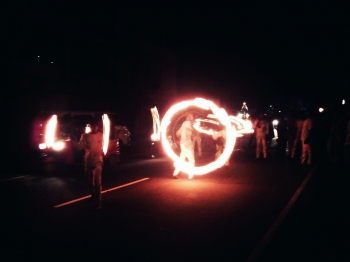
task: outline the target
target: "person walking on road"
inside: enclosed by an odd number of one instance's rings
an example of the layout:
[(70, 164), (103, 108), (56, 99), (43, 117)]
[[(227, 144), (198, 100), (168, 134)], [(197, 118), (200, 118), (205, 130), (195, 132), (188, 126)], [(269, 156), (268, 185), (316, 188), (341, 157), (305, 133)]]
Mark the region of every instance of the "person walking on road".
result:
[(291, 154), (291, 158), (293, 159), (297, 156), (296, 155), (300, 156), (301, 142), (301, 136), (304, 119), (304, 118), (301, 112), (300, 111), (297, 115), (297, 118), (295, 122), (295, 137), (293, 142)]
[(97, 209), (101, 209), (102, 184), (101, 184), (103, 161), (103, 151), (102, 147), (103, 143), (103, 136), (101, 132), (99, 132), (99, 126), (97, 120), (93, 120), (91, 123), (91, 132), (82, 134), (79, 143), (74, 136), (72, 140), (76, 150), (85, 150), (84, 161), (84, 169), (85, 173), (88, 183), (91, 194), (91, 198), (94, 202)]
[(313, 154), (312, 149), (312, 145), (314, 133), (314, 122), (311, 117), (311, 111), (306, 109), (305, 114), (306, 118), (303, 122), (301, 134), (302, 149), (301, 164), (312, 164), (312, 160)]
[[(182, 124), (180, 128), (176, 133), (177, 136), (180, 136), (180, 150), (181, 148), (180, 156), (180, 160), (184, 160), (188, 159), (188, 161), (193, 168), (195, 164), (194, 151), (194, 147), (192, 139), (193, 125), (192, 127), (194, 119), (193, 114), (187, 114), (186, 119)], [(175, 168), (173, 175), (174, 178), (178, 178), (178, 173), (179, 175), (180, 169), (179, 168)], [(189, 172), (188, 177), (189, 180), (193, 179), (193, 174)]]
[(256, 159), (260, 158), (261, 153), (263, 154), (263, 158), (266, 159), (267, 157), (267, 136), (269, 133), (269, 125), (262, 113), (255, 122), (253, 127), (255, 131), (256, 143)]

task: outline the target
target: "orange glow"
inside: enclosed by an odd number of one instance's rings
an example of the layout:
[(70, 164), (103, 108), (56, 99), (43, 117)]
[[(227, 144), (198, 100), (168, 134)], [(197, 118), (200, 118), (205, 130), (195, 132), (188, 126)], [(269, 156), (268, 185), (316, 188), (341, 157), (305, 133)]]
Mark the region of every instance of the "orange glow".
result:
[(59, 142), (55, 142), (52, 147), (53, 147), (54, 150), (59, 151), (65, 148), (65, 143), (62, 141), (57, 141)]
[(153, 134), (151, 136), (151, 140), (154, 141), (159, 141), (160, 139), (160, 123), (158, 111), (156, 107), (150, 109), (151, 111), (153, 122)]
[(108, 149), (109, 138), (110, 132), (110, 121), (107, 114), (103, 114), (102, 116), (103, 124), (103, 150), (104, 154), (106, 154)]
[[(229, 118), (229, 119), (231, 123), (236, 129), (236, 135), (238, 136), (242, 136), (242, 134), (246, 134), (253, 133), (254, 131), (252, 128), (252, 123), (251, 121), (247, 119), (243, 119), (239, 117), (230, 115)], [(216, 116), (212, 114), (211, 114), (207, 116), (210, 118), (216, 119)]]
[[(163, 146), (165, 151), (174, 162), (174, 165), (182, 171), (189, 174), (202, 175), (210, 172), (224, 165), (230, 156), (233, 150), (236, 139), (236, 128), (233, 126), (231, 124), (230, 118), (224, 109), (217, 106), (211, 101), (201, 98), (196, 98), (196, 99), (187, 101), (183, 101), (173, 106), (168, 110), (163, 119), (161, 125), (161, 138)], [(193, 106), (206, 110), (210, 110), (220, 123), (225, 127), (227, 136), (225, 150), (217, 160), (206, 165), (202, 166), (197, 166), (193, 167), (188, 162), (181, 160), (177, 154), (173, 150), (171, 146), (171, 142), (167, 138), (167, 129), (172, 121), (172, 117), (179, 111), (187, 108)], [(199, 132), (204, 132), (204, 130), (201, 130), (199, 126), (197, 121), (193, 127), (202, 131)], [(213, 134), (214, 131), (210, 130), (209, 129), (208, 134)]]
[(39, 149), (44, 150), (42, 149), (46, 149), (46, 143), (40, 143), (39, 145)]
[(57, 122), (57, 115), (53, 115), (49, 121), (48, 122), (46, 127), (45, 136), (45, 143), (47, 148), (49, 148), (53, 146), (55, 141), (55, 137)]

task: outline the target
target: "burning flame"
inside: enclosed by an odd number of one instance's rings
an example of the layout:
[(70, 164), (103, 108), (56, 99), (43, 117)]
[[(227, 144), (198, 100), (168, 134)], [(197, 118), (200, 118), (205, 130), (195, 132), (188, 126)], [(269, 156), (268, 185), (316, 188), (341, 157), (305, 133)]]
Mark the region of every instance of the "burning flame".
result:
[(57, 115), (53, 115), (49, 121), (48, 122), (46, 127), (45, 136), (45, 143), (48, 149), (54, 145), (55, 139), (55, 135), (57, 123)]
[(110, 121), (107, 114), (103, 114), (102, 116), (103, 124), (103, 150), (104, 154), (106, 154), (108, 149), (109, 138), (110, 132)]
[(153, 134), (151, 136), (151, 140), (155, 141), (159, 141), (160, 139), (160, 123), (158, 111), (156, 107), (150, 109), (151, 111), (153, 122)]
[(87, 125), (86, 125), (85, 129), (85, 133), (90, 133), (91, 132), (91, 128), (89, 124)]
[[(252, 127), (252, 123), (251, 121), (247, 119), (243, 119), (239, 117), (230, 115), (229, 118), (229, 119), (236, 129), (236, 132), (238, 135), (245, 134), (253, 133), (254, 131)], [(215, 115), (211, 114), (207, 116), (209, 117), (207, 118), (217, 118)]]
[[(202, 175), (212, 171), (224, 165), (230, 156), (233, 150), (236, 139), (236, 128), (232, 125), (229, 117), (225, 110), (216, 106), (213, 102), (202, 98), (196, 98), (196, 99), (187, 101), (183, 101), (173, 106), (168, 110), (163, 119), (161, 125), (161, 138), (163, 145), (165, 151), (174, 162), (174, 165), (182, 171), (191, 174)], [(172, 149), (169, 141), (166, 136), (166, 132), (167, 128), (171, 122), (172, 117), (180, 110), (185, 109), (190, 106), (195, 106), (207, 110), (211, 110), (213, 114), (218, 120), (226, 129), (226, 145), (224, 151), (218, 159), (204, 166), (195, 167), (191, 166), (189, 162), (184, 161), (179, 158)], [(200, 129), (199, 125), (195, 123), (193, 128)], [(209, 130), (207, 134), (213, 134), (213, 130)]]

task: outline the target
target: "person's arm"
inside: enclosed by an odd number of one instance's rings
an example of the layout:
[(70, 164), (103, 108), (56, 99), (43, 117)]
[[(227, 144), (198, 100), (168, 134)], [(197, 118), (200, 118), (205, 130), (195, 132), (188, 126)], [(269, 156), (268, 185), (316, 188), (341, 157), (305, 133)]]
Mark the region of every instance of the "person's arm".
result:
[(81, 137), (78, 143), (75, 137), (72, 139), (73, 145), (75, 149), (80, 151), (81, 150), (84, 148), (85, 148), (86, 143), (85, 134), (84, 132), (81, 136)]

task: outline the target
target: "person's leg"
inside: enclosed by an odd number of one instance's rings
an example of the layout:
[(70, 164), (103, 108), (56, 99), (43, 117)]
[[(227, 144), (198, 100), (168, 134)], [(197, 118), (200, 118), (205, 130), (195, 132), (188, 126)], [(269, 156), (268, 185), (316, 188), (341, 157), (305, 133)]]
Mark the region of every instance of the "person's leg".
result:
[(307, 164), (312, 164), (313, 159), (313, 155), (312, 148), (310, 144), (307, 144), (307, 151), (308, 159)]
[(197, 141), (198, 145), (197, 143), (198, 151), (198, 156), (202, 156), (202, 150), (201, 143), (201, 139), (200, 137)]
[(85, 179), (86, 179), (89, 191), (91, 195), (91, 198), (94, 199), (95, 199), (96, 195), (94, 184), (93, 175), (92, 169), (89, 167), (85, 167), (84, 171), (85, 175)]
[(220, 150), (220, 146), (218, 145), (216, 145), (216, 151), (215, 156), (215, 160), (217, 160), (221, 154)]
[(93, 170), (93, 175), (94, 187), (96, 195), (96, 200), (98, 206), (101, 206), (102, 194), (102, 185), (101, 181), (102, 175), (102, 164), (97, 164), (95, 168)]
[(267, 145), (266, 138), (262, 138), (261, 141), (261, 145), (263, 153), (263, 157), (266, 158), (267, 158)]
[(257, 137), (256, 138), (256, 158), (258, 159), (260, 157), (262, 144), (260, 143), (262, 143), (261, 138)]
[(306, 162), (308, 155), (308, 146), (306, 143), (305, 145), (303, 140), (302, 143), (302, 151), (301, 160), (301, 164), (306, 164)]
[[(182, 145), (180, 145), (180, 150), (181, 150), (179, 158), (184, 161), (186, 158), (186, 150), (184, 146)], [(173, 173), (173, 175), (176, 179), (180, 171), (180, 169), (176, 167)]]
[[(195, 162), (194, 153), (193, 147), (192, 147), (188, 145), (187, 147), (186, 145), (184, 152), (185, 150), (186, 157), (188, 160), (192, 168), (193, 167), (195, 166)], [(193, 173), (191, 172), (189, 172), (188, 177), (190, 179), (194, 178), (193, 177)]]

